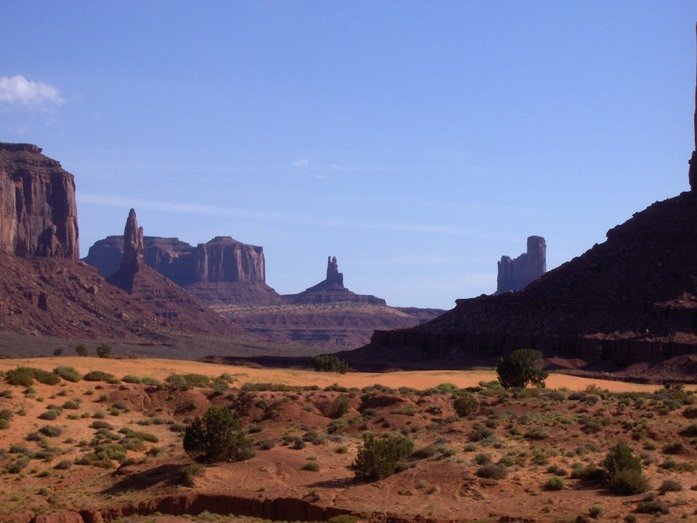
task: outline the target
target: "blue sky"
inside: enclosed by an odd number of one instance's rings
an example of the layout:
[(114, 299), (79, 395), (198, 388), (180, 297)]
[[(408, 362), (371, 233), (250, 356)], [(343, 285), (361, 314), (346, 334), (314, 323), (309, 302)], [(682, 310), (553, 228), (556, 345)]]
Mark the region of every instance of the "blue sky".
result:
[(546, 236), (550, 270), (605, 239), (605, 231), (652, 203), (687, 190), (687, 161), (693, 148), (692, 117), (694, 101), (696, 4), (691, 1), (384, 2), (362, 1), (322, 2), (174, 2), (0, 1), (0, 141), (36, 143), (76, 176), (82, 256), (102, 236), (121, 233), (129, 208), (134, 206), (147, 235), (176, 236), (193, 244), (224, 234), (265, 248), (268, 283), (281, 293), (299, 292), (323, 278), (328, 254), (337, 256), (348, 288), (386, 298), (389, 304), (451, 308), (455, 299), (493, 292), (500, 255), (518, 256), (530, 234)]

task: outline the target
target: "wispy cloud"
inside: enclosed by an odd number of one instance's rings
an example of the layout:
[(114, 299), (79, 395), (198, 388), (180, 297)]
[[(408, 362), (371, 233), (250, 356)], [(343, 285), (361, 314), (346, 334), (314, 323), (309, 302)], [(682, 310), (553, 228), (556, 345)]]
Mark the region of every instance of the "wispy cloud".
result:
[(477, 232), (466, 228), (428, 224), (383, 221), (379, 220), (363, 220), (308, 216), (294, 213), (288, 213), (265, 210), (252, 210), (222, 206), (139, 199), (93, 193), (86, 193), (78, 192), (78, 201), (82, 204), (89, 204), (120, 207), (127, 209), (131, 207), (171, 213), (222, 216), (276, 223), (323, 227), (333, 227), (349, 229), (373, 230), (419, 234), (439, 234), (463, 236), (469, 237)]
[(19, 75), (11, 77), (0, 76), (0, 104), (36, 107), (50, 105), (54, 106), (61, 105), (64, 101), (58, 89), (50, 85), (45, 83), (28, 80), (24, 77)]
[(310, 164), (310, 160), (306, 158), (304, 159), (297, 160), (292, 162), (292, 166), (300, 168), (305, 168), (309, 166)]

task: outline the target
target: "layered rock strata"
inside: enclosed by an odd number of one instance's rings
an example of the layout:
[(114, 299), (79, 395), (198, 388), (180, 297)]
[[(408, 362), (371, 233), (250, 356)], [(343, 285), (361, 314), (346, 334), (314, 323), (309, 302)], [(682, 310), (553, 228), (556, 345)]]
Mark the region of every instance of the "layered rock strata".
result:
[(497, 288), (496, 294), (501, 294), (506, 292), (522, 290), (529, 284), (541, 276), (546, 272), (546, 243), (544, 238), (540, 236), (531, 236), (527, 238), (527, 252), (522, 254), (513, 260), (508, 256), (503, 256), (498, 263)]
[(42, 149), (35, 145), (0, 143), (0, 252), (25, 257), (35, 256), (60, 257), (75, 259), (79, 258), (78, 230), (74, 180), (72, 175), (63, 169), (60, 163), (42, 154)]

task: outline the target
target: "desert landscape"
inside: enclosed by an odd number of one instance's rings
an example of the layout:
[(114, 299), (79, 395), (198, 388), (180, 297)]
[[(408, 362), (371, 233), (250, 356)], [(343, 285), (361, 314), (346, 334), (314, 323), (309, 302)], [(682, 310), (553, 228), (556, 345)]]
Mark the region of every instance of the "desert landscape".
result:
[[(697, 522), (697, 83), (692, 128), (694, 147), (685, 173), (684, 129), (655, 123), (668, 114), (687, 116), (686, 99), (672, 84), (685, 84), (685, 5), (633, 5), (631, 13), (607, 7), (456, 3), (429, 13), (424, 4), (355, 6), (329, 2), (317, 4), (211, 2), (194, 5), (100, 5), (35, 10), (20, 3), (4, 5), (10, 22), (0, 41), (17, 71), (52, 71), (70, 91), (15, 73), (0, 80), (0, 201), (0, 523), (181, 523), (186, 522), (479, 523)], [(680, 156), (680, 174), (670, 178), (662, 172)], [(669, 141), (682, 145), (662, 164)]]
[[(53, 512), (53, 517), (36, 521), (138, 521), (135, 516), (159, 516), (141, 521), (179, 521), (163, 517), (188, 515), (192, 521), (227, 521), (228, 514), (275, 520), (308, 521), (575, 521), (579, 518), (636, 521), (685, 521), (696, 516), (697, 486), (695, 479), (697, 432), (694, 387), (673, 388), (551, 375), (546, 389), (503, 390), (492, 371), (442, 371), (371, 374), (355, 373), (340, 374), (238, 367), (168, 360), (113, 360), (85, 357), (55, 357), (24, 360), (0, 360), (3, 377), (2, 484), (2, 521), (30, 522), (40, 513)], [(242, 430), (252, 445), (254, 456), (239, 462), (199, 465), (185, 453), (181, 441), (186, 425), (213, 406), (231, 407), (240, 416)], [(610, 444), (627, 440), (641, 458), (649, 488), (639, 495), (616, 496), (596, 478)], [(365, 435), (400, 434), (414, 444), (411, 452), (399, 465), (399, 472), (376, 481), (358, 477), (354, 465)], [(30, 385), (11, 385), (18, 368), (44, 370)], [(463, 393), (475, 400), (464, 412), (456, 401)]]

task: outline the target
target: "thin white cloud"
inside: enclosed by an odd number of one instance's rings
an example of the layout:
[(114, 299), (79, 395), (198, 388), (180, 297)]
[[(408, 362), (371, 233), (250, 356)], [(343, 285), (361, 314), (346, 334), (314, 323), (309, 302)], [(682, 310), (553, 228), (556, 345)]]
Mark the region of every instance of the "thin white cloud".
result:
[(308, 160), (307, 158), (298, 160), (291, 162), (294, 167), (304, 168), (308, 167), (310, 163), (309, 159)]
[(64, 100), (57, 89), (49, 84), (28, 80), (25, 77), (17, 75), (12, 77), (0, 77), (0, 104), (30, 106), (58, 105), (62, 104)]
[(185, 214), (223, 216), (275, 223), (364, 230), (374, 230), (420, 234), (444, 234), (471, 237), (476, 231), (459, 227), (397, 222), (390, 222), (378, 220), (361, 220), (307, 216), (298, 214), (264, 210), (259, 211), (212, 205), (195, 204), (165, 201), (158, 201), (91, 193), (78, 192), (78, 202), (82, 204), (90, 204), (128, 208), (144, 209)]

